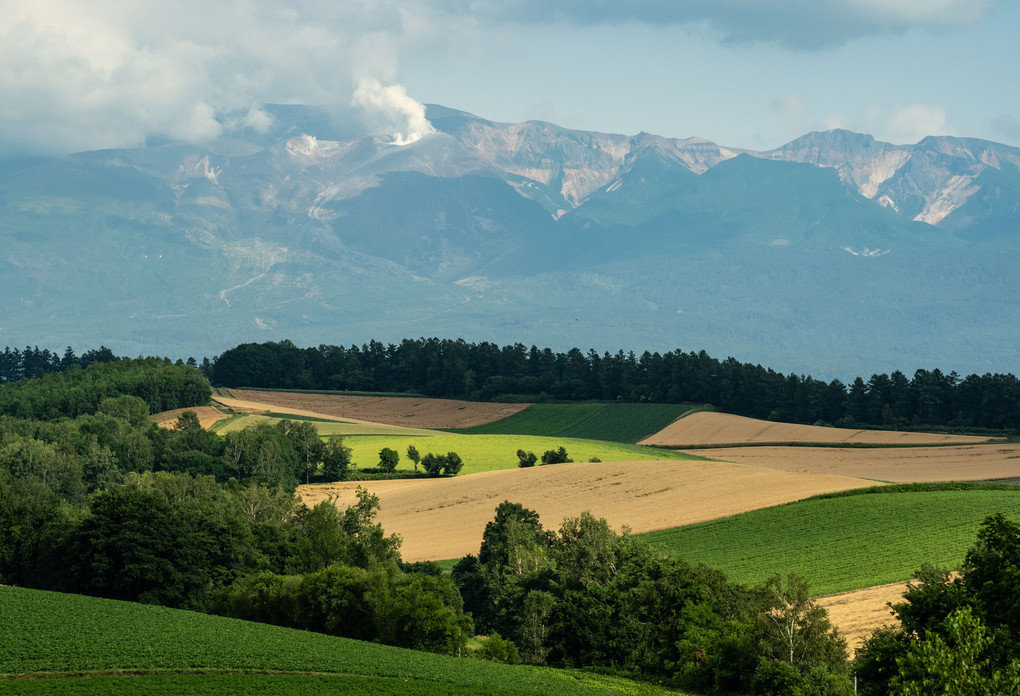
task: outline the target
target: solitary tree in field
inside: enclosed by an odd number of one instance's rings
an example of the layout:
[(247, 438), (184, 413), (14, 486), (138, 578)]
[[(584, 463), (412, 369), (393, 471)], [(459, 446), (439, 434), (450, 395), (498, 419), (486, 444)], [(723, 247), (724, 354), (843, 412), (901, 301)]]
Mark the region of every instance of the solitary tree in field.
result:
[(418, 466), (421, 460), (421, 456), (418, 451), (414, 444), (410, 444), (407, 449), (407, 457), (413, 462), (415, 471), (418, 471)]
[(385, 472), (393, 472), (397, 465), (399, 460), (399, 455), (397, 451), (387, 447), (379, 451), (379, 469)]

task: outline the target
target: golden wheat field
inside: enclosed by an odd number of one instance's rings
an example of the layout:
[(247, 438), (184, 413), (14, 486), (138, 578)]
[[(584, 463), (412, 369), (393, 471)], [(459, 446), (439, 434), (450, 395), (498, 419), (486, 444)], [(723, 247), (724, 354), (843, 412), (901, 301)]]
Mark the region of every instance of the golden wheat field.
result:
[(657, 433), (643, 440), (638, 444), (677, 447), (690, 447), (710, 445), (777, 444), (791, 443), (836, 444), (904, 445), (962, 444), (985, 442), (989, 438), (940, 434), (846, 429), (773, 422), (716, 412), (697, 412), (679, 419)]
[(885, 482), (983, 481), (1020, 478), (1020, 443), (989, 443), (947, 447), (862, 448), (793, 447), (739, 447), (700, 449), (693, 451), (703, 456), (785, 471), (846, 476)]
[(271, 406), (273, 411), (285, 413), (292, 409), (354, 421), (366, 421), (417, 428), (467, 428), (485, 424), (506, 418), (527, 408), (530, 403), (505, 403), (475, 402), (417, 397), (385, 397), (320, 394), (307, 394), (284, 392), (229, 389), (229, 393), (235, 398)]
[(815, 598), (815, 603), (827, 610), (830, 620), (847, 639), (851, 657), (874, 630), (887, 625), (896, 625), (896, 620), (887, 604), (900, 602), (907, 586), (907, 582), (900, 582)]
[(400, 534), (403, 539), (402, 554), (408, 561), (451, 558), (478, 552), (485, 524), (493, 518), (496, 505), (507, 499), (538, 511), (545, 525), (557, 529), (564, 518), (587, 511), (604, 518), (617, 530), (625, 525), (635, 532), (650, 531), (728, 516), (749, 510), (794, 501), (820, 493), (871, 486), (875, 483), (841, 476), (784, 472), (767, 468), (721, 462), (660, 460), (626, 462), (572, 463), (489, 472), (452, 478), (351, 482), (303, 486), (297, 492), (307, 505), (332, 497), (341, 508), (353, 502), (359, 484), (380, 498), (381, 508), (378, 518), (387, 532)]

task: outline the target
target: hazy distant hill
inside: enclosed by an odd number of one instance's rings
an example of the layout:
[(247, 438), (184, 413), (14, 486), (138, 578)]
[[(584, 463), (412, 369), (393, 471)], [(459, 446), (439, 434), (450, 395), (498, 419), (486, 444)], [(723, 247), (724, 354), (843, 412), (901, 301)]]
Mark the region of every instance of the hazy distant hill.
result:
[(327, 108), (273, 105), (274, 124), (267, 133), (240, 133), (203, 146), (164, 142), (141, 149), (81, 153), (58, 159), (0, 163), (0, 345), (111, 346), (116, 352), (208, 356), (241, 342), (289, 338), (300, 344), (387, 341), (422, 335), (599, 349), (699, 349), (792, 370), (839, 376), (931, 366), (962, 371), (1015, 371), (1020, 324), (1020, 149), (980, 140), (931, 136), (914, 145), (893, 145), (847, 131), (812, 133), (770, 152), (745, 152), (698, 139), (673, 140), (644, 133), (632, 137), (571, 130), (547, 123), (501, 124), (435, 105), (427, 113), (437, 132), (405, 147), (361, 137)]

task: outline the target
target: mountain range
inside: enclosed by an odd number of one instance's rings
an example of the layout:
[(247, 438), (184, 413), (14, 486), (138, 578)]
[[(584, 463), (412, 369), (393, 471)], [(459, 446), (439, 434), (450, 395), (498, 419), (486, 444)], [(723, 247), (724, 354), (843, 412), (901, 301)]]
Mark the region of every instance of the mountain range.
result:
[(406, 146), (357, 133), (326, 106), (265, 106), (273, 125), (261, 132), (243, 129), (209, 143), (153, 142), (135, 149), (83, 152), (57, 158), (0, 161), (0, 345), (90, 348), (104, 344), (118, 353), (206, 357), (243, 342), (289, 339), (300, 345), (343, 344), (432, 336), (588, 350), (700, 350), (789, 371), (842, 378), (923, 367), (969, 372), (1015, 372), (1020, 331), (1020, 149), (983, 140), (930, 136), (913, 145), (895, 145), (843, 130), (811, 133), (774, 150), (759, 152), (721, 146), (704, 139), (671, 139), (645, 133), (629, 136), (571, 130), (546, 122), (497, 123), (438, 105), (426, 108), (434, 132)]

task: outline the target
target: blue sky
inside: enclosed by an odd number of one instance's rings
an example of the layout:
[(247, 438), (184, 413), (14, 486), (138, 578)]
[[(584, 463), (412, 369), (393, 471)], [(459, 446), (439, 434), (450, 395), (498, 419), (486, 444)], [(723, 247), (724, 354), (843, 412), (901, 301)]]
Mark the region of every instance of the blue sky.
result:
[(566, 127), (631, 134), (646, 131), (672, 137), (704, 137), (729, 146), (768, 150), (812, 130), (843, 127), (897, 143), (913, 142), (928, 134), (978, 137), (1020, 146), (1019, 2), (1007, 0), (635, 0), (631, 2), (506, 0), (364, 0), (324, 2), (317, 0), (175, 0), (153, 1), (0, 0), (0, 152), (60, 152), (137, 145), (156, 135), (202, 142), (244, 126), (265, 126), (264, 102), (354, 104), (380, 132), (413, 132), (422, 102), (439, 103), (497, 121), (548, 120)]

